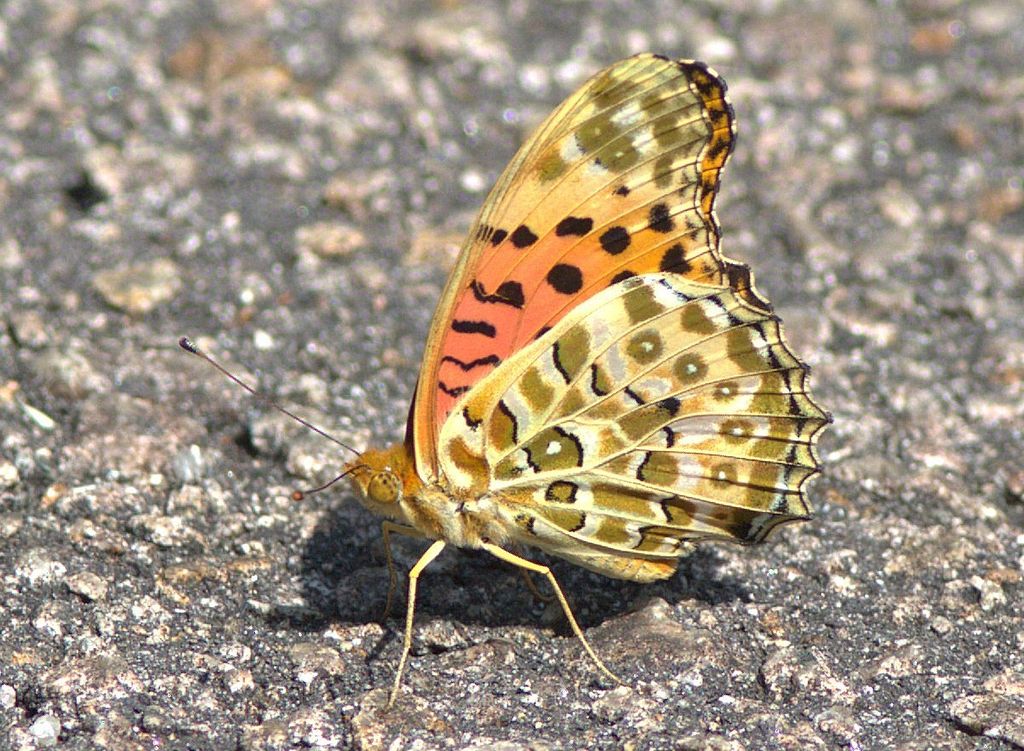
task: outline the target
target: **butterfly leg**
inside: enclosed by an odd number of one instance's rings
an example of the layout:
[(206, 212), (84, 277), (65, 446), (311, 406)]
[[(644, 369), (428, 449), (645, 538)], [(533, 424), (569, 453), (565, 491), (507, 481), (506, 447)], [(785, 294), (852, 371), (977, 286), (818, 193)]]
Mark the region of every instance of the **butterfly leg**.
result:
[(624, 681), (609, 670), (590, 645), (573, 615), (569, 604), (549, 567), (525, 559), (490, 543), (483, 543), (482, 547), (497, 558), (516, 566), (523, 570), (545, 576), (552, 587), (554, 593), (560, 604), (575, 635), (580, 641), (588, 654), (600, 670), (617, 683), (625, 685)]
[(440, 553), (444, 548), (446, 543), (442, 540), (437, 540), (425, 551), (409, 572), (407, 606), (402, 653), (395, 677), (391, 693), (386, 708), (390, 709), (395, 703), (399, 692), (402, 676), (411, 650), (412, 632), (417, 582), (419, 575)]
[(528, 589), (535, 598), (539, 601), (546, 604), (554, 601), (558, 598), (554, 594), (546, 595), (540, 592), (529, 571), (524, 568), (519, 568), (520, 571)]
[(394, 563), (391, 548), (391, 533), (400, 534), (410, 537), (423, 538), (423, 534), (413, 527), (399, 524), (386, 520), (381, 525), (384, 548), (389, 576), (389, 585), (383, 614), (381, 618), (382, 623), (386, 621), (391, 610), (395, 593), (397, 589), (397, 573)]

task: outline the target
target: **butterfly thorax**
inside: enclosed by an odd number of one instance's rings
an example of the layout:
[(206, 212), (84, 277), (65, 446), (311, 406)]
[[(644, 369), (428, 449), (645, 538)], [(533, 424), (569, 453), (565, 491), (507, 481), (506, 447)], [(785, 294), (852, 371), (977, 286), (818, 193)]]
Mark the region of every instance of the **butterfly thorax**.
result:
[(494, 508), (488, 498), (464, 494), (436, 483), (425, 483), (416, 471), (415, 462), (407, 443), (398, 443), (383, 449), (369, 449), (347, 466), (360, 501), (371, 512), (414, 528), (430, 539), (441, 539), (459, 547), (478, 548), (484, 541), (502, 544), (507, 536), (497, 519)]

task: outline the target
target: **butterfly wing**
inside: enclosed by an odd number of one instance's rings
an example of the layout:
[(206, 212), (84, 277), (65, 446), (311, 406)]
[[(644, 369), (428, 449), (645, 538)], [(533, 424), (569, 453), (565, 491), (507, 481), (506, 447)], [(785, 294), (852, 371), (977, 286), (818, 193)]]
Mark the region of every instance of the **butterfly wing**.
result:
[(439, 466), (454, 495), (482, 498), (498, 510), (504, 537), (537, 547), (607, 575), (642, 580), (670, 576), (688, 541), (709, 538), (750, 543), (760, 541), (778, 524), (810, 516), (802, 486), (817, 471), (816, 436), (830, 418), (809, 398), (805, 382), (807, 369), (785, 345), (779, 319), (728, 287), (693, 282), (671, 272), (637, 276), (603, 291), (575, 308), (540, 339), (513, 354), (476, 385), (442, 427)]
[(718, 249), (719, 230), (712, 210), (721, 170), (731, 150), (734, 137), (732, 109), (725, 97), (725, 84), (702, 63), (672, 60), (648, 54), (623, 60), (593, 77), (549, 116), (511, 161), (485, 202), (437, 308), (426, 348), (409, 427), (420, 476), (429, 480), (437, 477), (436, 443), (440, 428), (460, 397), (508, 357), (554, 325), (579, 304), (614, 283), (646, 272), (671, 271), (702, 282), (732, 286), (751, 306), (767, 311), (770, 306), (755, 293), (748, 267), (723, 258)]

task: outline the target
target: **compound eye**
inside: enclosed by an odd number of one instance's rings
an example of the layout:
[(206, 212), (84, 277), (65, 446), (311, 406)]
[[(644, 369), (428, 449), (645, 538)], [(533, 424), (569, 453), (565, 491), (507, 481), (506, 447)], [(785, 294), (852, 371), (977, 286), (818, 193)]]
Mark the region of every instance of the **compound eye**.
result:
[(395, 474), (385, 471), (374, 473), (367, 486), (367, 495), (370, 500), (379, 503), (393, 503), (398, 500), (400, 493), (400, 483), (399, 479)]

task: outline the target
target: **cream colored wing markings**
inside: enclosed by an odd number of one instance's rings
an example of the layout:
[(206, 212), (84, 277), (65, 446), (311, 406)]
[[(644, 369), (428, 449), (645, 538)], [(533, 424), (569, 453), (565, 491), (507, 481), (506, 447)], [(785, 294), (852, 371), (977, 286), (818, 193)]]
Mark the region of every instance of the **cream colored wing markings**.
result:
[(805, 369), (784, 344), (777, 319), (743, 300), (733, 290), (690, 282), (670, 273), (633, 278), (592, 298), (543, 337), (478, 384), (446, 422), (441, 435), (441, 465), (447, 482), (457, 491), (490, 492), (500, 503), (520, 539), (606, 573), (623, 562), (594, 561), (611, 555), (654, 560), (675, 558), (686, 540), (711, 537), (746, 542), (760, 541), (775, 525), (809, 515), (802, 487), (819, 468), (814, 446), (818, 431), (829, 419), (806, 394)]
[[(609, 119), (618, 134), (611, 144), (624, 143), (624, 155), (607, 159), (604, 180), (573, 180), (580, 173), (598, 169), (580, 156), (547, 186), (548, 195), (524, 221), (545, 245), (545, 254), (519, 254), (503, 276), (532, 280), (525, 288), (525, 298), (531, 303), (519, 321), (515, 341), (518, 346), (532, 338), (540, 326), (553, 323), (580, 300), (619, 280), (641, 273), (672, 270), (695, 279), (718, 283), (725, 277), (717, 251), (718, 235), (712, 216), (702, 213), (703, 158), (714, 139), (714, 125), (707, 121), (707, 105), (694, 96), (681, 96), (679, 86), (687, 81), (677, 76), (620, 103), (614, 115), (598, 111), (587, 122)], [(579, 139), (579, 134), (569, 134), (551, 147), (568, 158)], [(553, 280), (550, 270), (571, 270), (577, 279)], [(561, 201), (572, 206), (569, 216), (557, 210)], [(489, 267), (481, 267), (478, 277), (487, 280)], [(722, 126), (731, 139), (731, 119)], [(640, 106), (645, 97), (659, 97)]]
[(641, 55), (609, 67), (568, 98), (542, 125), (511, 161), (485, 202), (439, 304), (428, 341), (416, 395), (413, 431), (418, 466), (425, 480), (435, 477), (435, 434), (458, 397), (540, 331), (607, 284), (632, 274), (669, 269), (715, 283), (730, 283), (754, 300), (746, 267), (723, 258), (718, 250), (718, 228), (712, 210), (720, 171), (732, 149), (733, 119), (723, 83), (702, 64)]

